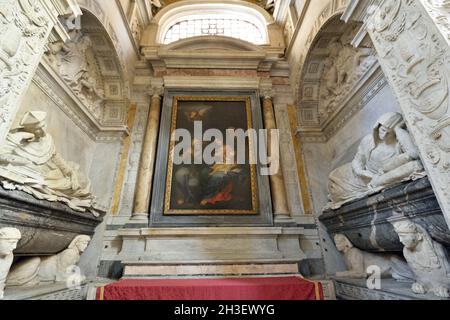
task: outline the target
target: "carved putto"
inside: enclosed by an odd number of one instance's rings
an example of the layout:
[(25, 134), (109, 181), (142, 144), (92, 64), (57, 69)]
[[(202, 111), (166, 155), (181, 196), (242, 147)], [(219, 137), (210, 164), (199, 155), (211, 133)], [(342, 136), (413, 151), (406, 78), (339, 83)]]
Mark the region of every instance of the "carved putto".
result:
[(46, 112), (38, 111), (32, 111), (26, 113), (20, 122), (20, 126), (9, 133), (4, 145), (0, 147), (0, 182), (6, 190), (21, 190), (34, 196), (38, 199), (63, 202), (73, 209), (79, 211), (89, 211), (97, 215), (94, 205), (95, 198), (91, 192), (91, 184), (89, 179), (79, 172), (79, 164), (64, 160), (56, 150), (52, 136), (48, 133), (46, 125), (47, 117)]
[[(90, 236), (83, 235), (75, 237), (67, 249), (58, 254), (52, 256), (28, 258), (19, 262), (12, 267), (6, 282), (7, 287), (25, 287), (36, 286), (40, 284), (46, 283), (63, 282), (68, 280), (73, 274), (73, 267), (77, 265), (83, 252), (85, 251), (91, 240)], [(81, 276), (81, 281), (85, 280)]]
[(330, 53), (324, 62), (324, 69), (321, 81), (319, 115), (325, 120), (338, 109), (339, 105), (345, 99), (361, 77), (376, 63), (375, 53), (373, 49), (364, 47), (356, 48), (350, 44), (340, 39), (334, 41), (329, 45)]
[(13, 261), (13, 252), (16, 248), (18, 242), (21, 238), (21, 234), (19, 230), (15, 228), (1, 228), (0, 231), (0, 299), (3, 299), (4, 293), (5, 282), (11, 266)]
[(89, 36), (82, 34), (80, 30), (75, 29), (70, 32), (71, 40), (66, 43), (59, 42), (49, 45), (50, 49), (47, 53), (48, 60), (52, 66), (70, 86), (74, 92), (89, 109), (98, 120), (102, 115), (102, 108), (105, 100), (105, 96), (97, 66), (95, 64), (95, 57), (92, 48), (92, 42)]
[(450, 264), (447, 252), (441, 244), (433, 240), (426, 230), (419, 225), (410, 221), (397, 221), (392, 223), (404, 247), (403, 253), (408, 263), (415, 275), (415, 281), (412, 287), (413, 292), (419, 294), (424, 294), (431, 292), (439, 297), (446, 298), (450, 298)]
[(419, 159), (419, 153), (410, 136), (405, 126), (402, 116), (398, 113), (387, 113), (381, 117), (374, 125), (373, 132), (365, 137), (361, 142), (357, 153), (353, 161), (333, 171), (329, 176), (329, 198), (331, 202), (330, 207), (336, 209), (345, 203), (379, 191), (389, 186), (405, 181), (413, 180), (424, 177), (425, 173), (421, 162)]
[(364, 279), (369, 275), (368, 273), (369, 267), (375, 266), (380, 268), (381, 276), (384, 278), (393, 278), (400, 281), (405, 281), (412, 280), (414, 277), (412, 270), (408, 266), (406, 262), (393, 254), (375, 254), (363, 251), (355, 247), (345, 235), (341, 234), (336, 234), (334, 239), (337, 250), (342, 253), (348, 270), (344, 272), (340, 272), (336, 273), (336, 277), (349, 278)]

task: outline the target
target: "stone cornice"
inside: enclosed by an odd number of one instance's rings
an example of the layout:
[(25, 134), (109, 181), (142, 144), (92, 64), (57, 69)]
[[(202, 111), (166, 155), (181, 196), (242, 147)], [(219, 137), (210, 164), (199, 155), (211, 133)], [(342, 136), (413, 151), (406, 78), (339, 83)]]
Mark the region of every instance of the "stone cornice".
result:
[(283, 49), (277, 48), (251, 45), (240, 40), (221, 37), (199, 37), (181, 41), (175, 44), (158, 46), (146, 46), (142, 48), (141, 52), (145, 59), (151, 63), (153, 67), (158, 69), (173, 68), (222, 69), (241, 69), (263, 71), (269, 71), (274, 62), (279, 61), (283, 55)]

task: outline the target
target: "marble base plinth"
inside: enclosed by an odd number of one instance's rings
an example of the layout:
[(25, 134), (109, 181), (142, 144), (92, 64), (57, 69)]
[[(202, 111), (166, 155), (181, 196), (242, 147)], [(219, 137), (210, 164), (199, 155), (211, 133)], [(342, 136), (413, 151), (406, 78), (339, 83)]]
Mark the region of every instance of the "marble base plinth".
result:
[(264, 227), (226, 227), (224, 228), (160, 228), (138, 229), (121, 229), (118, 234), (122, 237), (122, 249), (118, 257), (123, 265), (124, 265), (124, 275), (153, 276), (160, 274), (169, 276), (186, 275), (213, 275), (268, 274), (272, 268), (274, 274), (287, 274), (298, 273), (298, 263), (307, 258), (300, 247), (299, 237), (304, 233), (304, 228)]
[(188, 263), (202, 261), (239, 261), (243, 262), (250, 261), (254, 262), (271, 260), (276, 261), (286, 260), (290, 262), (303, 260), (305, 256), (300, 247), (299, 238), (304, 232), (304, 228), (262, 227), (221, 227), (216, 228), (159, 228), (137, 229), (123, 229), (118, 232), (123, 241), (119, 256), (122, 261), (179, 262)]
[(92, 213), (86, 212), (78, 212), (61, 203), (38, 200), (24, 192), (18, 191), (7, 191), (0, 187), (0, 228), (5, 227), (15, 227), (21, 231), (22, 237), (18, 244), (17, 250), (13, 251), (16, 256), (25, 255), (37, 255), (56, 254), (67, 248), (74, 237), (81, 234), (92, 236), (96, 227), (102, 222), (102, 217), (95, 217)]
[(367, 288), (366, 280), (358, 279), (335, 279), (334, 284), (337, 298), (343, 300), (450, 300), (450, 299), (440, 299), (432, 294), (420, 295), (414, 294), (411, 290), (411, 283), (399, 282), (392, 279), (381, 279), (381, 290), (372, 290)]
[(450, 249), (450, 232), (428, 178), (424, 178), (416, 181), (404, 183), (385, 190), (379, 193), (346, 204), (336, 210), (326, 210), (319, 219), (326, 227), (331, 236), (340, 233), (346, 235), (353, 244), (360, 249), (367, 251), (377, 252), (392, 251), (401, 252), (403, 247), (389, 220), (395, 215), (397, 221), (404, 219), (409, 219), (425, 228), (434, 239)]
[(7, 288), (5, 291), (5, 295), (4, 300), (86, 300), (87, 293), (88, 289), (88, 283), (84, 282), (78, 287), (68, 288), (66, 283), (58, 283), (54, 284), (42, 285), (36, 287), (20, 288)]

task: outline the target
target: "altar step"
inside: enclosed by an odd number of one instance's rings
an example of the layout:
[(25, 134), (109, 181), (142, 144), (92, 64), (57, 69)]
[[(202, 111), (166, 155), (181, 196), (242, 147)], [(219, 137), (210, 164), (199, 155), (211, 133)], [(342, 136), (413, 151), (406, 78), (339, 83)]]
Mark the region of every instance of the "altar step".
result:
[(411, 290), (411, 283), (399, 282), (392, 279), (385, 279), (381, 280), (381, 290), (372, 290), (367, 288), (366, 280), (358, 279), (335, 279), (334, 282), (337, 298), (343, 300), (450, 300), (450, 299), (440, 299), (432, 294), (420, 295), (414, 294)]
[(183, 277), (201, 277), (222, 276), (226, 277), (235, 276), (276, 276), (299, 275), (299, 266), (297, 262), (291, 262), (281, 263), (269, 260), (264, 262), (260, 261), (256, 263), (241, 263), (234, 261), (216, 261), (213, 263), (206, 261), (200, 261), (193, 263), (173, 262), (169, 263), (153, 262), (124, 262), (124, 266), (123, 278), (163, 278), (174, 277), (178, 278)]

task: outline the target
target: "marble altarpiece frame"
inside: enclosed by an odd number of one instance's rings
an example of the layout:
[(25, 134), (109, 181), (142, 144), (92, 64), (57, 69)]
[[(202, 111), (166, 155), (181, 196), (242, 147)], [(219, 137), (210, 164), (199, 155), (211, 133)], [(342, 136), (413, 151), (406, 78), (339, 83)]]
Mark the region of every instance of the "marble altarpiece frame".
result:
[[(245, 165), (241, 167), (247, 174), (248, 179), (243, 184), (244, 201), (231, 201), (229, 205), (220, 205), (216, 206), (211, 204), (204, 206), (197, 204), (179, 205), (176, 201), (176, 191), (173, 184), (176, 167), (173, 165), (171, 157), (174, 143), (170, 138), (173, 131), (177, 128), (183, 128), (187, 126), (187, 112), (192, 111), (197, 112), (206, 108), (212, 108), (211, 114), (217, 117), (222, 113), (223, 127), (241, 128), (245, 130), (250, 128), (258, 130), (263, 128), (261, 106), (258, 94), (254, 91), (184, 91), (168, 90), (165, 95), (162, 109), (157, 157), (151, 202), (150, 217), (150, 225), (155, 227), (182, 226), (269, 226), (273, 225), (273, 221), (269, 181), (268, 177), (260, 175), (260, 165)], [(241, 115), (233, 126), (233, 110)], [(248, 141), (247, 150), (251, 148), (252, 141)], [(214, 128), (214, 119), (210, 123)], [(208, 129), (208, 123), (202, 130)], [(230, 107), (226, 111), (227, 103)]]

